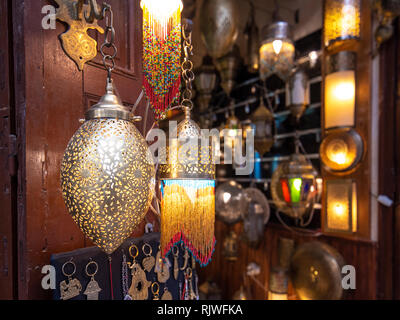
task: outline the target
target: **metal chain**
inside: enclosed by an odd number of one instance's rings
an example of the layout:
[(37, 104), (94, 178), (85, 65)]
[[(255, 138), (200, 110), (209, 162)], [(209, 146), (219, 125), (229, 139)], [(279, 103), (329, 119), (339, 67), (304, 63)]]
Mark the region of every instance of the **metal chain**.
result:
[[(115, 67), (115, 58), (117, 54), (117, 48), (115, 44), (115, 34), (114, 21), (113, 12), (109, 4), (105, 4), (103, 11), (103, 15), (106, 19), (105, 35), (104, 42), (100, 48), (100, 52), (103, 57), (103, 64), (108, 73), (108, 80), (111, 81), (111, 74)], [(110, 49), (108, 53), (107, 53), (105, 48)]]
[(187, 29), (191, 29), (190, 22), (185, 22), (188, 24), (182, 26), (183, 43), (184, 55), (184, 60), (182, 64), (182, 77), (185, 84), (185, 88), (182, 94), (182, 98), (181, 105), (185, 108), (191, 110), (193, 109), (193, 103), (192, 99), (193, 95), (192, 91), (193, 87), (192, 84), (195, 78), (193, 70), (193, 63), (190, 59), (191, 56), (193, 56), (192, 33), (192, 30), (188, 31)]

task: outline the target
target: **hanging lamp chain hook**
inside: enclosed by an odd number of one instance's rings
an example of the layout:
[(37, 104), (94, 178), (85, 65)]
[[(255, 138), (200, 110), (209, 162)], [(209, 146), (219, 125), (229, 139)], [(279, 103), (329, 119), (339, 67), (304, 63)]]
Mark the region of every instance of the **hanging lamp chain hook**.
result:
[(195, 76), (193, 70), (193, 62), (190, 60), (193, 55), (192, 34), (192, 23), (189, 19), (185, 19), (182, 28), (184, 59), (182, 65), (182, 78), (185, 84), (185, 87), (182, 94), (182, 99), (181, 104), (186, 113), (189, 113), (193, 108), (193, 103), (192, 99), (193, 95), (193, 83)]
[(100, 48), (100, 52), (103, 58), (103, 64), (108, 73), (107, 80), (109, 82), (111, 82), (111, 76), (112, 72), (115, 68), (115, 58), (118, 52), (117, 48), (115, 44), (115, 36), (114, 19), (113, 12), (109, 4), (105, 4), (103, 10), (103, 15), (106, 20), (105, 33), (104, 42)]

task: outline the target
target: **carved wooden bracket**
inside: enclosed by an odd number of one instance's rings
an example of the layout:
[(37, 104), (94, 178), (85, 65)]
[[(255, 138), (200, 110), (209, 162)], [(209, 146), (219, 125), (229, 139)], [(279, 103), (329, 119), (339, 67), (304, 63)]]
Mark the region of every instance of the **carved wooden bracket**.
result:
[(107, 6), (107, 4), (103, 3), (102, 7), (98, 7), (97, 0), (89, 0), (86, 5), (83, 0), (55, 0), (59, 7), (56, 13), (56, 18), (69, 26), (67, 31), (60, 36), (62, 47), (66, 54), (77, 64), (78, 68), (82, 71), (86, 63), (94, 59), (97, 54), (97, 42), (87, 34), (87, 29), (94, 29), (103, 34), (104, 33), (104, 29), (98, 25), (98, 21), (104, 19), (104, 10)]

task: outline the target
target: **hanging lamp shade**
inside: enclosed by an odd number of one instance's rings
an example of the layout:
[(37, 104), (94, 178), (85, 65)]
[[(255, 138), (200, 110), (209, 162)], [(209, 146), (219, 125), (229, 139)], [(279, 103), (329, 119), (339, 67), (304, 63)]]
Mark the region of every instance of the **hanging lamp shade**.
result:
[(128, 238), (145, 217), (152, 199), (155, 186), (155, 170), (152, 156), (148, 149), (146, 141), (132, 122), (140, 119), (133, 117), (115, 93), (112, 82), (108, 82), (106, 95), (86, 113), (86, 121), (75, 134), (70, 141), (64, 155), (61, 167), (61, 181), (62, 193), (69, 212), (84, 234), (106, 253), (111, 254)]
[(203, 146), (200, 127), (190, 118), (190, 114), (187, 109), (185, 119), (177, 126), (176, 139), (170, 137), (170, 143), (162, 157), (166, 160), (164, 164), (160, 166), (159, 175), (161, 186), (161, 251), (164, 258), (174, 246), (181, 242), (189, 249), (201, 266), (205, 266), (210, 262), (215, 246), (214, 226), (215, 222), (215, 166), (212, 160), (212, 145), (209, 139), (209, 146)]
[(361, 0), (325, 0), (324, 19), (324, 30), (325, 46), (328, 47), (348, 41), (360, 39), (361, 9)]
[(265, 40), (262, 42), (260, 50), (260, 74), (262, 79), (264, 80), (274, 74), (275, 74), (283, 80), (286, 81), (290, 76), (295, 63), (295, 47), (292, 39), (291, 38), (291, 31), (288, 23), (284, 21), (278, 21), (269, 26), (266, 31)]
[(141, 0), (141, 7), (143, 10), (143, 84), (145, 92), (155, 113), (156, 119), (164, 119), (167, 108), (178, 98), (181, 79), (180, 74), (181, 68), (180, 64), (181, 52), (181, 13), (183, 5), (181, 0)]
[(295, 219), (300, 219), (305, 215), (313, 208), (317, 191), (316, 179), (317, 173), (309, 161), (302, 154), (296, 153), (290, 157), (290, 160), (281, 163), (273, 174), (271, 185), (271, 191), (272, 197), (277, 208), (283, 213)]

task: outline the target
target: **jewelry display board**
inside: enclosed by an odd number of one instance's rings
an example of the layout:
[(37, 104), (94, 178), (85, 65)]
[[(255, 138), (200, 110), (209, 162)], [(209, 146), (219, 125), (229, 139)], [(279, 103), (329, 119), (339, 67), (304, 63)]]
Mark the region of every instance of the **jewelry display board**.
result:
[(84, 248), (70, 252), (55, 254), (51, 256), (51, 265), (55, 267), (56, 273), (56, 288), (53, 295), (53, 300), (155, 300), (162, 299), (166, 300), (197, 299), (198, 295), (197, 280), (197, 273), (194, 261), (187, 250), (182, 246), (175, 247), (174, 252), (169, 254), (163, 264), (159, 253), (160, 233), (149, 233), (140, 238), (126, 240), (112, 255), (108, 256), (96, 247)]

